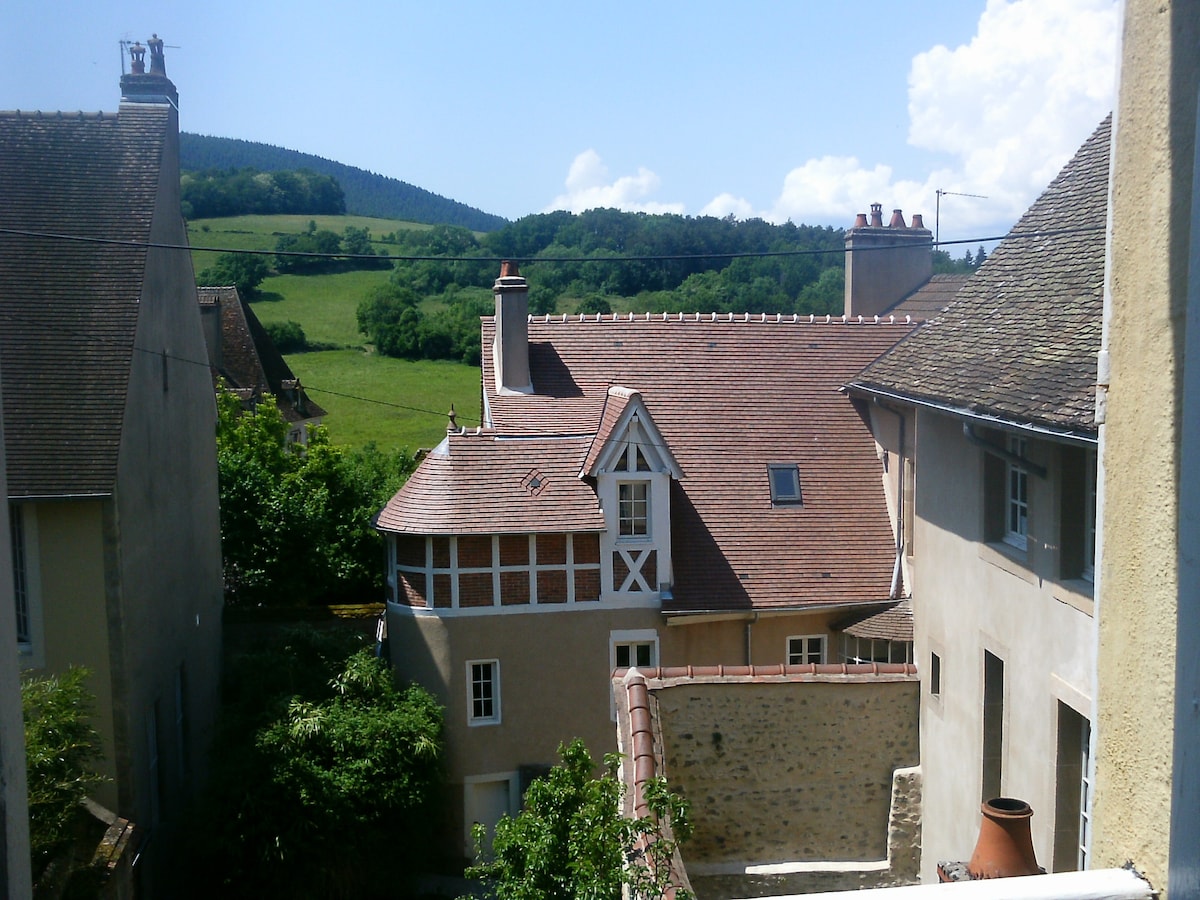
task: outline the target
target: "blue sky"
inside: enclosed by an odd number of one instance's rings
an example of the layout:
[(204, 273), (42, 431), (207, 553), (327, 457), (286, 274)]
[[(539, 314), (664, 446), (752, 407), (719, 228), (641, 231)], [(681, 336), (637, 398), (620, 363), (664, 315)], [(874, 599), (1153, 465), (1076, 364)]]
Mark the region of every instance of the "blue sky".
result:
[(923, 214), (933, 227), (936, 188), (988, 198), (942, 197), (941, 236), (949, 241), (1007, 231), (1114, 103), (1117, 0), (780, 0), (729, 4), (703, 0), (597, 4), (514, 2), (246, 2), (8, 1), (0, 44), (0, 109), (115, 110), (121, 61), (118, 41), (160, 35), (167, 41), (167, 72), (179, 88), (182, 130), (273, 143), (389, 175), (508, 218), (553, 208), (581, 209), (595, 205), (848, 226), (872, 202)]

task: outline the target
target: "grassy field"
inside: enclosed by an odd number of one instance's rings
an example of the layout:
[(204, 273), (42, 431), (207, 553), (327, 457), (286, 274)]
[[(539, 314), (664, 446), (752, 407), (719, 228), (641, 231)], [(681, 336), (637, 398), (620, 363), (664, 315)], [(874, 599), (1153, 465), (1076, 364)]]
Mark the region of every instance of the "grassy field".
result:
[(373, 441), (382, 448), (406, 448), (413, 450), (435, 446), (445, 435), (447, 412), (453, 402), (460, 425), (470, 427), (480, 423), (480, 376), (478, 368), (445, 361), (403, 361), (351, 349), (290, 355), (287, 360), (313, 399), (329, 411), (325, 422), (335, 443), (356, 446)]
[(361, 348), (365, 337), (357, 330), (356, 313), (358, 305), (372, 287), (386, 283), (391, 273), (390, 269), (315, 275), (286, 275), (269, 277), (261, 286), (262, 298), (253, 304), (254, 311), (264, 323), (292, 320), (301, 323), (308, 341), (324, 345), (331, 344), (339, 348)]
[[(210, 251), (193, 249), (193, 263), (197, 272), (213, 264), (220, 250), (273, 250), (280, 235), (300, 233), (306, 230), (309, 221), (315, 222), (318, 228), (332, 231), (340, 235), (348, 227), (367, 228), (373, 237), (408, 229), (427, 229), (432, 226), (402, 221), (355, 216), (279, 215), (275, 216), (240, 216), (236, 217), (192, 220), (187, 223), (189, 242), (192, 247), (215, 248)], [(374, 242), (374, 248), (388, 250), (390, 245)]]
[[(433, 446), (444, 437), (449, 407), (454, 403), (462, 426), (478, 425), (480, 410), (478, 368), (445, 361), (410, 362), (383, 357), (365, 351), (355, 318), (357, 306), (373, 286), (387, 282), (391, 269), (302, 276), (290, 275), (268, 277), (261, 286), (262, 297), (253, 304), (254, 311), (264, 323), (294, 320), (301, 325), (309, 342), (339, 348), (287, 356), (287, 361), (315, 401), (327, 410), (325, 422), (335, 443), (354, 446), (373, 441), (381, 447), (416, 449)], [(246, 216), (189, 221), (190, 245), (226, 249), (273, 249), (280, 234), (302, 232), (310, 219), (320, 227), (340, 233), (348, 226), (369, 228), (373, 237), (402, 229), (429, 227), (405, 222), (349, 216)], [(216, 251), (192, 251), (197, 272), (215, 260)]]

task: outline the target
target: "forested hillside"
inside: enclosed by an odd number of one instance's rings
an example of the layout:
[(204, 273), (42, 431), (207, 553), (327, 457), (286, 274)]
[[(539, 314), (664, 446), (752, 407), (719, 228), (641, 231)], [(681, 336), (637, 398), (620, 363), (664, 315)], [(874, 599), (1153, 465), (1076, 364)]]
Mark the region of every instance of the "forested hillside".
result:
[(181, 168), (186, 171), (219, 170), (253, 168), (263, 172), (306, 170), (334, 177), (344, 192), (346, 210), (349, 214), (411, 221), (427, 224), (451, 224), (475, 231), (490, 231), (506, 225), (506, 220), (407, 183), (312, 155), (270, 145), (242, 140), (180, 133)]

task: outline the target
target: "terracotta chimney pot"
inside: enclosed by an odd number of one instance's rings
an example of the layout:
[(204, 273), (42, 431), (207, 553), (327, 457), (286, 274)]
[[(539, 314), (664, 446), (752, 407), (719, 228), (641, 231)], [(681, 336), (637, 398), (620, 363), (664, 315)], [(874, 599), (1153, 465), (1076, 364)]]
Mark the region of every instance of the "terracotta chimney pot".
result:
[(505, 260), (501, 260), (500, 278), (513, 277), (519, 277), (518, 265), (515, 261)]
[(923, 218), (922, 214), (913, 214), (911, 222), (911, 229), (924, 229)]
[(968, 871), (973, 879), (982, 879), (1043, 874), (1037, 863), (1031, 839), (1030, 820), (1034, 810), (1024, 801), (1012, 798), (994, 798), (981, 804), (983, 817), (977, 844), (968, 865)]
[(863, 213), (858, 213), (853, 227), (857, 228), (862, 227), (868, 227), (868, 222), (867, 215)]
[(883, 227), (882, 216), (882, 205), (879, 203), (871, 203), (870, 225), (873, 227)]
[(889, 227), (894, 228), (906, 228), (906, 226), (901, 209), (894, 209), (893, 212), (892, 217), (889, 223)]

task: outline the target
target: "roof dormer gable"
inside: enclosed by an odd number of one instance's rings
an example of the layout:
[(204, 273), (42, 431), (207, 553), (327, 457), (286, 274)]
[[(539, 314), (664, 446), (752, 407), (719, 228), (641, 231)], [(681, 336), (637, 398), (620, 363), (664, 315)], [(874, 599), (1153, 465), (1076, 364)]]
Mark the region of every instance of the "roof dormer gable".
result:
[(581, 471), (581, 476), (597, 477), (602, 474), (617, 472), (666, 473), (678, 481), (683, 474), (647, 408), (639, 391), (619, 386), (609, 387), (600, 427)]

